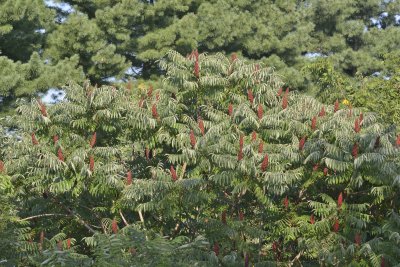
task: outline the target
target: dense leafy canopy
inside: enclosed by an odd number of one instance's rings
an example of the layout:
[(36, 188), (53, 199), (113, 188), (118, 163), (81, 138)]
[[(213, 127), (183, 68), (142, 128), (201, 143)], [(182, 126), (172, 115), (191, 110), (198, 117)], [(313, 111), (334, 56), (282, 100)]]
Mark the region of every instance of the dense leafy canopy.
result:
[[(67, 100), (48, 107), (36, 100), (19, 102), (18, 113), (7, 124), (18, 126), (14, 135), (3, 137), (1, 188), (8, 199), (6, 208), (15, 214), (4, 221), (13, 222), (14, 239), (1, 256), (7, 260), (26, 264), (73, 265), (153, 266), (159, 264), (178, 266), (197, 264), (201, 266), (248, 266), (249, 262), (262, 266), (296, 264), (355, 265), (360, 264), (378, 266), (382, 261), (392, 265), (399, 264), (400, 223), (399, 210), (399, 168), (400, 140), (393, 126), (386, 126), (372, 113), (362, 113), (358, 108), (349, 109), (341, 104), (324, 105), (311, 97), (287, 90), (273, 69), (260, 63), (251, 64), (234, 56), (230, 59), (221, 54), (211, 55), (193, 53), (187, 58), (172, 50), (159, 64), (166, 74), (164, 83), (143, 85), (130, 83), (121, 87), (80, 85), (73, 83), (66, 87)], [(17, 254), (16, 258), (8, 257), (9, 250)]]

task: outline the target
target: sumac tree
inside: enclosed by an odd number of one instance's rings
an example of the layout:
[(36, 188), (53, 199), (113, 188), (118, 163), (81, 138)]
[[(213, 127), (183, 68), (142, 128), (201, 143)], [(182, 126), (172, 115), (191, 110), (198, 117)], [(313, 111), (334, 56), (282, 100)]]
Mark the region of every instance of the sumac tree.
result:
[[(33, 217), (30, 230), (22, 237), (20, 259), (37, 263), (68, 261), (77, 264), (112, 264), (122, 266), (145, 266), (162, 262), (167, 265), (240, 266), (251, 264), (268, 265), (308, 264), (337, 266), (363, 263), (378, 266), (382, 260), (388, 264), (399, 264), (399, 151), (395, 127), (384, 125), (373, 113), (364, 113), (360, 120), (361, 110), (354, 108), (350, 111), (336, 103), (324, 105), (311, 97), (287, 90), (273, 69), (259, 64), (250, 64), (236, 57), (232, 60), (220, 54), (211, 55), (201, 54), (185, 57), (171, 50), (159, 63), (166, 76), (162, 84), (153, 84), (144, 89), (136, 86), (101, 87), (73, 84), (66, 86), (66, 101), (47, 107), (44, 117), (42, 105), (35, 100), (20, 103), (17, 115), (8, 123), (15, 125), (16, 131), (1, 155), (5, 174), (10, 177), (16, 192), (14, 203), (21, 218)], [(47, 232), (43, 242), (39, 236), (41, 231)], [(37, 144), (31, 143), (34, 132)], [(359, 128), (354, 130), (355, 119)]]

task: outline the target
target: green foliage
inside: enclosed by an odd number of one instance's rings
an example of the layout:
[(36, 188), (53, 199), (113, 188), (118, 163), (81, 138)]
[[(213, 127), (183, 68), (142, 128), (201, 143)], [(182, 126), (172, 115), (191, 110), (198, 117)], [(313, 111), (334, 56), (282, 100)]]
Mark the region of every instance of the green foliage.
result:
[[(20, 245), (19, 261), (32, 263), (108, 266), (189, 266), (243, 266), (247, 256), (251, 263), (260, 266), (297, 264), (312, 265), (379, 265), (381, 256), (390, 265), (398, 264), (399, 202), (399, 151), (395, 126), (385, 126), (373, 113), (364, 112), (359, 131), (355, 129), (355, 121), (360, 118), (361, 110), (354, 108), (335, 111), (333, 105), (322, 104), (312, 97), (289, 91), (278, 93), (283, 83), (271, 67), (226, 57), (222, 54), (209, 55), (193, 53), (187, 57), (171, 50), (159, 63), (166, 75), (163, 83), (143, 85), (134, 82), (122, 87), (81, 85), (72, 83), (65, 87), (68, 99), (55, 105), (45, 106), (36, 100), (19, 101), (18, 114), (8, 120), (6, 124), (17, 132), (11, 136), (3, 136), (5, 147), (1, 156), (7, 174), (11, 179), (15, 196), (11, 201), (21, 219), (32, 223), (26, 233), (34, 242)], [(46, 232), (46, 242), (42, 243), (38, 237), (41, 231)], [(361, 242), (353, 241), (356, 234), (361, 234)], [(316, 223), (309, 223), (312, 214)], [(68, 237), (72, 244), (68, 249)]]
[(47, 41), (49, 47), (46, 51), (46, 55), (56, 62), (77, 55), (79, 56), (79, 66), (82, 66), (85, 74), (94, 82), (103, 83), (105, 79), (116, 76), (120, 78), (123, 73), (129, 66), (125, 61), (124, 57), (115, 53), (116, 47), (114, 44), (109, 44), (104, 37), (102, 32), (93, 21), (89, 20), (85, 15), (79, 14), (71, 14), (66, 21), (58, 26), (56, 31), (50, 34)]
[[(309, 61), (304, 55), (308, 53), (318, 53), (333, 59), (337, 64), (339, 72), (354, 76), (358, 73), (369, 75), (376, 71), (384, 71), (387, 67), (382, 61), (385, 54), (399, 49), (400, 32), (395, 17), (400, 11), (400, 5), (395, 1), (372, 0), (368, 1), (327, 0), (323, 1), (248, 1), (241, 0), (211, 1), (178, 0), (174, 1), (140, 1), (136, 0), (90, 1), (65, 0), (61, 1), (70, 4), (77, 10), (88, 16), (84, 32), (89, 32), (97, 36), (82, 41), (73, 34), (71, 38), (66, 26), (61, 26), (54, 34), (56, 39), (74, 43), (82, 43), (82, 50), (77, 52), (75, 48), (66, 50), (59, 42), (53, 41), (50, 46), (51, 56), (57, 60), (59, 55), (65, 53), (80, 53), (86, 71), (98, 63), (92, 60), (84, 60), (84, 56), (93, 54), (94, 43), (85, 43), (92, 39), (99, 44), (105, 41), (115, 46), (115, 50), (109, 53), (110, 58), (124, 56), (133, 66), (143, 68), (141, 73), (146, 77), (159, 71), (154, 63), (172, 48), (185, 55), (195, 48), (205, 52), (223, 51), (227, 53), (238, 52), (249, 59), (262, 60), (266, 65), (275, 67), (278, 73), (286, 77), (291, 87), (305, 89), (306, 85), (301, 70)], [(69, 14), (66, 25), (69, 19), (76, 20), (76, 14)], [(113, 69), (118, 73), (122, 64)], [(91, 79), (94, 74), (90, 73)]]
[[(42, 62), (46, 62), (47, 67), (54, 66), (50, 74), (63, 66), (68, 70), (76, 68), (76, 62), (93, 84), (108, 84), (120, 79), (124, 81), (134, 78), (157, 78), (163, 73), (156, 61), (171, 49), (186, 55), (196, 48), (203, 52), (222, 52), (226, 54), (236, 52), (246, 58), (272, 66), (291, 88), (308, 91), (308, 82), (300, 71), (310, 63), (309, 54), (328, 58), (333, 61), (338, 74), (353, 77), (360, 75), (368, 77), (377, 72), (385, 73), (392, 67), (386, 63), (385, 55), (400, 48), (400, 33), (396, 17), (400, 12), (400, 6), (397, 1), (365, 0), (350, 1), (346, 0), (276, 1), (219, 0), (212, 1), (186, 0), (159, 0), (155, 1), (135, 0), (55, 0), (47, 7), (44, 1), (2, 0), (0, 4), (0, 52), (15, 64), (26, 64), (35, 52), (39, 54)], [(12, 95), (14, 88), (1, 88), (2, 94), (10, 97), (2, 104), (9, 107), (19, 95)], [(26, 79), (30, 95), (43, 89), (34, 82), (29, 84), (30, 79)], [(79, 74), (65, 77), (76, 82), (82, 82)], [(53, 3), (71, 5), (68, 12)], [(357, 82), (350, 78), (348, 86), (357, 87)], [(391, 98), (393, 94), (389, 93), (382, 98)], [(18, 90), (26, 91), (22, 85)], [(376, 112), (376, 105), (370, 105)], [(47, 73), (39, 76), (48, 77)], [(53, 82), (52, 87), (59, 85)]]
[(5, 55), (10, 59), (16, 61), (21, 61), (26, 62), (31, 57), (32, 53), (41, 49), (45, 39), (45, 35), (38, 30), (44, 29), (48, 30), (52, 28), (54, 23), (53, 20), (55, 12), (45, 7), (44, 1), (40, 0), (0, 0), (0, 55)]
[(325, 59), (317, 60), (307, 65), (303, 70), (308, 77), (310, 84), (310, 88), (309, 92), (317, 96), (317, 98), (326, 103), (331, 103), (336, 99), (349, 101), (346, 105), (361, 107), (367, 110), (377, 112), (387, 123), (400, 125), (400, 92), (400, 72), (399, 56), (394, 52), (385, 55), (385, 66), (387, 66), (387, 71), (381, 73), (375, 76), (359, 76), (352, 78), (339, 72), (336, 65), (331, 60)]
[(79, 65), (79, 58), (74, 55), (68, 58), (64, 58), (56, 62), (50, 60), (42, 55), (48, 32), (54, 28), (54, 19), (56, 12), (47, 8), (42, 0), (29, 1), (23, 0), (14, 1), (2, 0), (0, 4), (0, 96), (2, 100), (0, 104), (0, 111), (3, 115), (9, 112), (15, 108), (15, 99), (21, 97), (31, 97), (39, 92), (43, 92), (53, 87), (60, 87), (70, 80), (74, 80), (81, 83), (84, 79), (84, 73)]

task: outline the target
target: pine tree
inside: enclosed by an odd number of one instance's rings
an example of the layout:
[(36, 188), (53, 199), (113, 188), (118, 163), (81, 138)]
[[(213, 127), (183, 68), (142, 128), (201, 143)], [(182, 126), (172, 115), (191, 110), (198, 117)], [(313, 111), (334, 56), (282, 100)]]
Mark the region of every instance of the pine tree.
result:
[[(155, 1), (152, 5), (149, 1), (131, 0), (115, 0), (111, 1), (95, 0), (82, 1), (65, 0), (61, 1), (70, 4), (88, 19), (87, 23), (99, 30), (98, 40), (102, 39), (115, 46), (115, 50), (109, 53), (110, 58), (122, 55), (134, 66), (143, 68), (141, 73), (146, 77), (160, 72), (155, 62), (169, 50), (174, 49), (183, 54), (188, 54), (199, 45), (201, 51), (216, 52), (214, 51), (238, 52), (250, 59), (258, 60), (262, 59), (264, 64), (276, 67), (281, 75), (292, 78), (287, 82), (296, 88), (307, 88), (307, 82), (301, 70), (310, 60), (303, 56), (308, 53), (325, 56), (335, 61), (341, 73), (354, 77), (357, 72), (368, 75), (387, 68), (382, 61), (382, 56), (399, 48), (399, 30), (396, 18), (400, 11), (399, 7), (395, 2), (378, 0), (349, 2), (344, 0), (335, 1), (334, 6), (330, 0), (294, 1), (278, 2), (272, 1), (263, 1), (255, 3), (243, 0), (213, 1), (202, 1), (188, 0), (175, 2)], [(84, 62), (95, 68), (95, 62)], [(66, 35), (63, 29), (58, 36)], [(89, 45), (85, 50), (91, 54)], [(62, 47), (57, 48), (61, 54)], [(76, 17), (71, 14), (67, 17)]]
[(85, 15), (79, 14), (71, 14), (64, 23), (60, 24), (55, 31), (50, 34), (47, 39), (48, 47), (45, 54), (54, 61), (57, 62), (73, 56), (79, 56), (79, 66), (83, 67), (85, 75), (94, 83), (102, 84), (109, 78), (121, 78), (124, 72), (128, 69), (129, 65), (124, 57), (116, 53), (116, 45), (108, 43), (104, 36), (104, 34), (93, 21), (89, 20)]
[(0, 95), (1, 99), (0, 112), (4, 114), (10, 112), (15, 108), (15, 104), (16, 98), (25, 97), (31, 97), (35, 95), (39, 92), (43, 92), (53, 87), (60, 87), (71, 80), (82, 83), (84, 75), (77, 56), (73, 56), (63, 59), (58, 62), (52, 62), (43, 56), (43, 52), (48, 34), (55, 26), (53, 21), (56, 13), (45, 6), (44, 1), (38, 0), (21, 0), (19, 1), (0, 1)]

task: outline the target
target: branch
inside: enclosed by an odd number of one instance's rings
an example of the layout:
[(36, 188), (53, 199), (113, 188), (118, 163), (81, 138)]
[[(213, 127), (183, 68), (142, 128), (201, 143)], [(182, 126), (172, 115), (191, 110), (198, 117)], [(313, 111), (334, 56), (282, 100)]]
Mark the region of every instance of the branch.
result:
[(144, 224), (144, 220), (143, 215), (140, 209), (139, 211), (138, 211), (141, 222)]
[(44, 214), (36, 215), (25, 218), (18, 220), (19, 221), (24, 221), (33, 219), (38, 218), (44, 217), (57, 216), (67, 216), (67, 217), (71, 215), (65, 214), (60, 214), (56, 213), (54, 214)]
[(99, 229), (102, 229), (104, 234), (106, 234), (107, 231), (106, 230), (104, 227), (104, 226), (101, 222), (102, 218), (96, 213), (92, 211), (92, 209), (88, 207), (83, 205), (79, 205), (79, 206), (84, 208), (88, 210), (93, 213), (96, 218), (100, 221), (100, 225), (102, 226), (98, 227), (100, 226), (96, 226), (92, 224), (91, 225), (91, 226)]
[(52, 196), (52, 200), (57, 204), (59, 205), (65, 210), (72, 216), (74, 216), (78, 221), (81, 224), (88, 230), (92, 233), (94, 234), (97, 232), (88, 224), (77, 214), (70, 208), (67, 207), (60, 201), (54, 196)]
[(97, 232), (92, 228), (82, 219), (81, 219), (79, 215), (75, 214), (73, 210), (65, 207), (71, 214), (72, 215), (86, 228), (92, 233), (94, 234)]
[(187, 165), (187, 164), (185, 161), (182, 168), (182, 171), (179, 179), (183, 179), (183, 177), (185, 173)]
[(123, 221), (126, 226), (129, 226), (129, 224), (123, 214), (121, 210), (119, 210), (120, 215)]
[(292, 266), (296, 260), (297, 261), (298, 261), (300, 265), (301, 267), (302, 265), (299, 259), (300, 259), (301, 256), (303, 252), (304, 251), (300, 251), (290, 263), (289, 266)]

